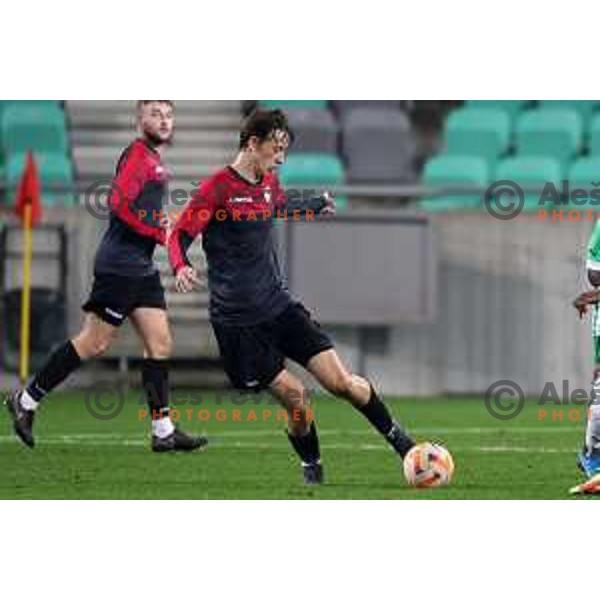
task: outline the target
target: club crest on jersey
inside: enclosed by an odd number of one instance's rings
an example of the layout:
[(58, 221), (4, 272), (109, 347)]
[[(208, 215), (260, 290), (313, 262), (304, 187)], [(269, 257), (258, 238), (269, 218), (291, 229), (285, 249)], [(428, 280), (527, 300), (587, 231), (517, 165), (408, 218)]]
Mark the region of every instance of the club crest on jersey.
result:
[(272, 192), (270, 189), (266, 189), (264, 193), (264, 199), (267, 204), (270, 204), (272, 199)]

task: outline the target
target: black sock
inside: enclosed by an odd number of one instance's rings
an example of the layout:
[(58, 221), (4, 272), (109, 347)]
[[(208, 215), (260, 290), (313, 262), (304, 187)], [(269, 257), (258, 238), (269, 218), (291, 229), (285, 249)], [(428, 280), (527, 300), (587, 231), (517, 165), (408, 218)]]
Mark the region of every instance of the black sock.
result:
[(400, 425), (393, 420), (385, 404), (380, 399), (371, 385), (371, 396), (369, 402), (364, 406), (358, 409), (369, 421), (386, 439), (403, 458), (416, 443), (402, 430)]
[(168, 369), (168, 361), (164, 360), (150, 359), (144, 359), (142, 366), (142, 383), (146, 396), (152, 420), (157, 420), (167, 417), (169, 413), (169, 392)]
[(312, 422), (308, 433), (303, 436), (294, 436), (288, 432), (288, 438), (292, 446), (304, 465), (309, 465), (318, 464), (320, 461), (320, 452), (318, 436), (315, 423)]
[(67, 377), (81, 366), (82, 362), (74, 346), (71, 341), (68, 341), (52, 353), (43, 369), (31, 380), (25, 391), (38, 403), (49, 393), (63, 382)]

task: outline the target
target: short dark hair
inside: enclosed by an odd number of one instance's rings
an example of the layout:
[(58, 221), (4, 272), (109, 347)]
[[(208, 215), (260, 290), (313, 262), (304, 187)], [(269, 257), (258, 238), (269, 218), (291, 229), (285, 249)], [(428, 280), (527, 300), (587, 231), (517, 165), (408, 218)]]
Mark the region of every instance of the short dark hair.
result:
[(138, 100), (137, 107), (138, 111), (146, 105), (151, 103), (154, 102), (158, 102), (167, 104), (172, 108), (174, 108), (175, 102), (172, 100)]
[(286, 114), (280, 109), (267, 110), (258, 108), (251, 113), (245, 120), (240, 133), (239, 146), (241, 150), (245, 149), (252, 137), (256, 137), (261, 143), (267, 140), (277, 131), (284, 131), (289, 137), (291, 143), (295, 137), (289, 125)]

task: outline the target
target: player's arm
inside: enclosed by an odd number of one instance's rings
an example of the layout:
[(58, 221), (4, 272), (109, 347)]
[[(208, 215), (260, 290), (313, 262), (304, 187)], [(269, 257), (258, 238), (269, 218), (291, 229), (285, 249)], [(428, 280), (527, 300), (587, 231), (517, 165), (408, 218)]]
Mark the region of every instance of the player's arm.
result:
[(167, 241), (167, 247), (170, 264), (176, 276), (176, 287), (179, 292), (190, 292), (199, 282), (198, 274), (188, 257), (188, 251), (194, 240), (206, 230), (216, 211), (216, 204), (215, 195), (209, 183), (202, 185), (198, 191), (185, 207), (176, 223), (169, 233)]
[(589, 283), (596, 289), (581, 293), (573, 302), (573, 305), (578, 312), (580, 319), (587, 313), (589, 306), (597, 304), (600, 300), (600, 270), (593, 268), (588, 264), (587, 274)]
[(155, 187), (146, 175), (147, 170), (142, 153), (134, 148), (119, 167), (109, 199), (109, 205), (112, 212), (130, 228), (140, 235), (156, 240), (159, 244), (164, 245), (166, 241), (165, 223), (159, 220), (156, 222), (147, 220), (147, 211), (140, 211), (135, 208), (136, 204), (144, 204), (144, 195), (150, 194), (155, 191)]
[(589, 305), (595, 305), (599, 303), (600, 299), (600, 289), (596, 290), (593, 290), (581, 293), (574, 301), (573, 305), (578, 312), (580, 319), (587, 313)]

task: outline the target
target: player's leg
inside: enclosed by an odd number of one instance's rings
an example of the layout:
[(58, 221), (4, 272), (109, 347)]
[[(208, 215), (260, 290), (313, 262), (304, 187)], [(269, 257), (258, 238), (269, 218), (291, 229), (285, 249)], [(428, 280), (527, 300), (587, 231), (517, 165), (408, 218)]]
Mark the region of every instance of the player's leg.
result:
[(579, 463), (582, 469), (589, 478), (600, 473), (600, 311), (597, 304), (593, 307), (592, 322), (592, 330), (594, 345), (596, 367), (594, 371), (592, 386), (591, 400), (589, 408), (585, 439), (584, 448), (579, 457)]
[(268, 388), (270, 392), (286, 410), (288, 427), (288, 438), (293, 449), (300, 458), (304, 473), (304, 481), (309, 484), (318, 484), (323, 482), (323, 469), (322, 469), (318, 436), (316, 426), (309, 409), (309, 400), (307, 391), (300, 381), (290, 373), (287, 369), (283, 369), (270, 384)]
[(82, 330), (73, 338), (62, 345), (51, 354), (45, 365), (31, 380), (24, 390), (15, 391), (8, 399), (6, 404), (12, 417), (15, 433), (29, 447), (34, 447), (34, 440), (32, 431), (35, 412), (44, 398), (61, 384), (87, 360), (101, 355), (108, 349), (117, 336), (117, 327), (101, 320), (96, 314), (91, 313), (86, 315)]
[(300, 303), (290, 306), (278, 319), (279, 327), (278, 346), (286, 356), (297, 362), (309, 371), (324, 388), (334, 395), (347, 400), (368, 419), (371, 424), (376, 428), (402, 457), (414, 446), (414, 442), (393, 419), (388, 410), (372, 386), (366, 379), (350, 373), (345, 367), (337, 354), (330, 339), (323, 331), (320, 325)]
[(348, 400), (364, 416), (398, 453), (403, 458), (416, 443), (406, 434), (400, 424), (394, 420), (388, 409), (376, 392), (371, 383), (362, 377), (351, 373), (345, 367), (334, 349), (329, 349), (315, 356), (309, 361), (306, 368), (317, 380), (322, 386), (335, 396)]
[(166, 310), (159, 308), (141, 307), (134, 310), (130, 316), (130, 321), (140, 337), (144, 347), (144, 359), (141, 372), (143, 389), (146, 395), (149, 411), (152, 421), (152, 448), (155, 452), (176, 451), (192, 451), (205, 446), (207, 442), (205, 438), (189, 436), (174, 426), (169, 415), (169, 360), (171, 356), (172, 340), (168, 318)]
[(315, 424), (310, 422), (308, 415), (307, 395), (301, 383), (285, 369), (285, 358), (275, 345), (273, 339), (273, 332), (276, 328), (274, 323), (270, 322), (254, 326), (230, 326), (213, 322), (213, 328), (228, 377), (235, 388), (247, 392), (258, 392), (263, 389), (267, 389), (287, 411), (288, 437), (293, 449), (298, 455), (303, 465), (305, 482), (318, 484), (322, 478), (318, 439)]

